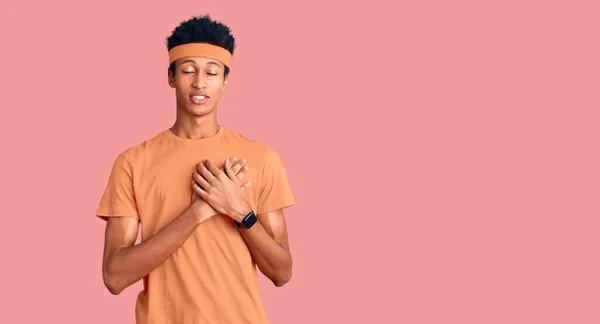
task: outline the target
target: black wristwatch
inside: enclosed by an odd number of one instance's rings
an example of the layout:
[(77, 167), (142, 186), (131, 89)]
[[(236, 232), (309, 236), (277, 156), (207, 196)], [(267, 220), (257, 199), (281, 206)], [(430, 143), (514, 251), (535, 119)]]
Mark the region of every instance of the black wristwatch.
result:
[(234, 220), (234, 222), (238, 228), (243, 227), (248, 229), (252, 227), (257, 221), (257, 218), (253, 211), (252, 211), (241, 221), (243, 222), (239, 222)]

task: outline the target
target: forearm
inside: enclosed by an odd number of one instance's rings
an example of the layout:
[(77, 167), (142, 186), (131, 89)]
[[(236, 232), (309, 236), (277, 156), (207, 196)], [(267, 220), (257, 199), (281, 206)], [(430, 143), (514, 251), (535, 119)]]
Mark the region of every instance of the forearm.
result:
[(174, 219), (171, 223), (147, 240), (136, 245), (121, 248), (113, 252), (106, 264), (105, 273), (107, 284), (111, 293), (118, 294), (126, 288), (145, 277), (162, 263), (176, 251), (191, 235), (200, 223), (199, 218), (196, 214), (196, 209), (189, 207), (181, 215)]
[(239, 229), (260, 271), (271, 280), (275, 286), (280, 287), (290, 280), (292, 273), (292, 258), (289, 250), (277, 242), (267, 231), (260, 222), (256, 222), (250, 229), (241, 228)]

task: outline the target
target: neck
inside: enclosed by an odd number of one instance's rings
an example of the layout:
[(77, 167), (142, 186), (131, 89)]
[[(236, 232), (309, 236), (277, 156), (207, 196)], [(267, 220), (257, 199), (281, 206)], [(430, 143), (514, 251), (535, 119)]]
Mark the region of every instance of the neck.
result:
[(171, 127), (171, 131), (177, 136), (188, 139), (200, 139), (212, 136), (218, 132), (220, 125), (218, 124), (215, 111), (203, 116), (193, 116), (182, 114), (178, 109), (176, 120), (173, 126)]

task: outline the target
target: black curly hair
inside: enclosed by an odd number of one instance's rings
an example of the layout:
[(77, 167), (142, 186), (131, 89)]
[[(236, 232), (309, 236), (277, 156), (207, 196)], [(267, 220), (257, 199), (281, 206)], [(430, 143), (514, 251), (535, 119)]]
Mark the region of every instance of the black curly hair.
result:
[[(167, 50), (173, 49), (173, 47), (189, 43), (207, 43), (225, 48), (233, 55), (235, 44), (235, 39), (231, 33), (230, 28), (224, 24), (211, 19), (209, 14), (199, 17), (195, 17), (183, 22), (173, 30), (172, 34), (166, 39)], [(171, 72), (175, 75), (175, 62), (173, 62), (170, 67)], [(225, 67), (224, 75), (227, 76), (229, 72), (229, 68)]]

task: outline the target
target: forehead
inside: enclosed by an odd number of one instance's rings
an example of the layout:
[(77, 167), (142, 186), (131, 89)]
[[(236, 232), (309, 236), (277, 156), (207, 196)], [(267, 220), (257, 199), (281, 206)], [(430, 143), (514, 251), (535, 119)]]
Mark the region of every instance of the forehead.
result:
[(192, 56), (194, 57), (187, 57), (181, 58), (177, 60), (177, 65), (181, 65), (186, 64), (186, 65), (209, 66), (211, 65), (221, 67), (225, 66), (219, 61), (211, 58), (196, 56)]

